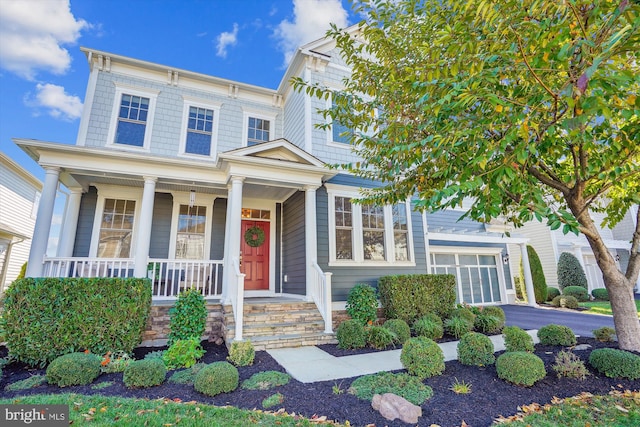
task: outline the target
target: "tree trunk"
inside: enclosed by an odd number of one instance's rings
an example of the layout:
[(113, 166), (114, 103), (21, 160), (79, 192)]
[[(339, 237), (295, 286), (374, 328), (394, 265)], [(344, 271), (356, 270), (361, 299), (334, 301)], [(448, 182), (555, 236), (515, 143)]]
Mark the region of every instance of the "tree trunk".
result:
[[(602, 271), (604, 283), (609, 295), (618, 344), (620, 349), (640, 352), (640, 324), (635, 303), (633, 290), (637, 277), (626, 277), (617, 267), (614, 260), (603, 241), (598, 230), (590, 216), (586, 207), (581, 199), (567, 201), (572, 212), (583, 228), (584, 233), (595, 256), (598, 265)], [(635, 267), (640, 260), (637, 253), (631, 256), (629, 261), (630, 266)], [(634, 233), (634, 243), (638, 236), (637, 230), (640, 228), (640, 224), (636, 224), (636, 233)], [(638, 269), (632, 268), (629, 271)]]

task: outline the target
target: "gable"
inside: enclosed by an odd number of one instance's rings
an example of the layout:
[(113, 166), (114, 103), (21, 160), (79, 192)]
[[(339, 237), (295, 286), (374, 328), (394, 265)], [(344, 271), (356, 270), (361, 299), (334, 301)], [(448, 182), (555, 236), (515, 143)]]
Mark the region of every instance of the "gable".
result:
[(226, 159), (234, 158), (238, 160), (242, 158), (257, 158), (273, 160), (290, 162), (305, 166), (324, 167), (324, 163), (315, 157), (283, 138), (276, 140), (267, 142), (225, 152), (220, 155), (221, 158)]

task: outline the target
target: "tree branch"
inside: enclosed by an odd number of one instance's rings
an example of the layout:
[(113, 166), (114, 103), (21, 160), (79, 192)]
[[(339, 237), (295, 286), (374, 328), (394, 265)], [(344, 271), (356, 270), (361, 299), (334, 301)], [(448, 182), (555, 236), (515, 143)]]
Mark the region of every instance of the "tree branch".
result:
[(509, 28), (512, 30), (516, 37), (518, 42), (518, 47), (527, 68), (534, 78), (545, 90), (548, 93), (557, 101), (558, 96), (546, 85), (532, 68), (528, 61), (522, 45), (522, 41), (520, 37), (514, 29), (510, 26)]

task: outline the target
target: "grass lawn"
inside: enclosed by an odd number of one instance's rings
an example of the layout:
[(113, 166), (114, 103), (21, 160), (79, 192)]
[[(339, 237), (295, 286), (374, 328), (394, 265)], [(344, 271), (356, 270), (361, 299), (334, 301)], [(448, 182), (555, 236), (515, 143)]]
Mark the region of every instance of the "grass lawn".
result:
[(272, 426), (298, 426), (302, 427), (318, 425), (321, 420), (310, 420), (285, 414), (275, 414), (258, 411), (243, 410), (232, 407), (219, 407), (193, 402), (178, 402), (166, 399), (151, 400), (101, 396), (97, 395), (88, 396), (76, 394), (48, 394), (23, 396), (11, 399), (0, 399), (0, 404), (68, 404), (70, 408), (70, 421), (75, 425), (91, 424), (93, 426), (131, 426), (135, 425), (160, 426), (171, 426), (175, 425), (197, 427), (201, 426), (242, 427), (249, 425)]
[[(91, 424), (93, 426), (122, 426), (139, 425), (168, 426), (172, 425), (189, 426), (245, 426), (250, 425), (273, 426), (312, 426), (321, 424), (322, 420), (312, 420), (281, 414), (273, 414), (256, 411), (241, 410), (233, 407), (218, 407), (192, 402), (176, 402), (169, 400), (151, 400), (98, 396), (87, 396), (75, 394), (59, 394), (55, 395), (33, 395), (10, 399), (0, 399), (0, 404), (70, 404), (70, 420), (75, 425)], [(606, 396), (595, 396), (588, 393), (572, 398), (554, 400), (553, 404), (543, 405), (532, 404), (522, 408), (523, 413), (501, 420), (515, 426), (581, 426), (589, 425), (593, 427), (624, 426), (640, 426), (640, 391), (614, 391)]]
[[(611, 307), (610, 302), (606, 301), (591, 301), (589, 302), (585, 302), (578, 304), (582, 307), (587, 307), (590, 309), (584, 312), (586, 313), (593, 314), (599, 314), (612, 315)], [(635, 304), (637, 309), (638, 314), (640, 317), (640, 300), (635, 300)]]

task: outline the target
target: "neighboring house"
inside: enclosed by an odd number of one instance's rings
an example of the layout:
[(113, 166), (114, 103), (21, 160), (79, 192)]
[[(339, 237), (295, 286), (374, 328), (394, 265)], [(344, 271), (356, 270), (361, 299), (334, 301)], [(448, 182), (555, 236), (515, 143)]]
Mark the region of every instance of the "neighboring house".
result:
[(0, 294), (19, 274), (22, 266), (28, 259), (40, 196), (42, 189), (42, 183), (5, 154), (0, 151)]
[[(604, 288), (604, 283), (602, 273), (597, 263), (594, 255), (585, 236), (581, 234), (577, 236), (573, 233), (563, 234), (560, 229), (552, 230), (545, 224), (537, 221), (532, 221), (517, 230), (521, 234), (530, 239), (530, 243), (536, 250), (540, 259), (548, 286), (558, 287), (557, 265), (560, 255), (564, 252), (568, 252), (574, 255), (580, 262), (586, 274), (589, 292), (597, 288)], [(635, 228), (635, 222), (637, 206), (632, 206), (630, 210), (626, 213), (622, 221), (612, 229), (600, 226), (605, 215), (601, 213), (592, 213), (592, 217), (609, 252), (621, 270), (625, 272), (628, 261), (631, 245), (632, 235)], [(640, 289), (640, 278), (636, 290)], [(516, 262), (519, 263), (519, 258), (517, 257)]]
[[(509, 238), (474, 221), (457, 221), (463, 212), (449, 211), (426, 216), (413, 210), (410, 200), (387, 207), (362, 206), (351, 202), (361, 188), (375, 184), (338, 172), (327, 165), (357, 159), (349, 146), (340, 136), (340, 125), (325, 130), (315, 127), (324, 120), (318, 111), (331, 103), (294, 91), (289, 81), (293, 75), (339, 88), (348, 70), (331, 42), (323, 39), (299, 48), (276, 91), (82, 47), (91, 69), (76, 145), (67, 145), (23, 139), (13, 140), (47, 170), (36, 234), (44, 237), (49, 231), (55, 189), (59, 181), (69, 189), (68, 205), (57, 257), (45, 258), (46, 246), (33, 247), (28, 276), (132, 276), (153, 278), (153, 300), (170, 304), (183, 287), (197, 286), (208, 299), (233, 308), (236, 329), (243, 324), (242, 307), (254, 297), (301, 299), (315, 302), (324, 319), (324, 331), (332, 331), (331, 310), (343, 310), (349, 290), (357, 283), (376, 284), (380, 275), (437, 272), (457, 275), (459, 301), (474, 304), (492, 304), (510, 301), (515, 296), (506, 243), (518, 244), (525, 251), (526, 238)], [(242, 337), (242, 330), (235, 330), (236, 338)]]

